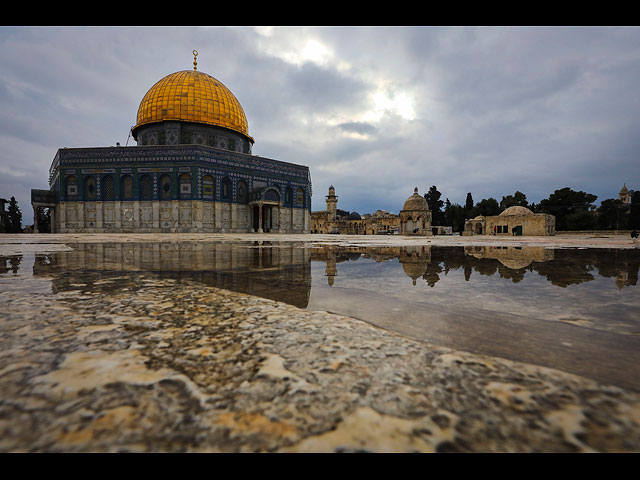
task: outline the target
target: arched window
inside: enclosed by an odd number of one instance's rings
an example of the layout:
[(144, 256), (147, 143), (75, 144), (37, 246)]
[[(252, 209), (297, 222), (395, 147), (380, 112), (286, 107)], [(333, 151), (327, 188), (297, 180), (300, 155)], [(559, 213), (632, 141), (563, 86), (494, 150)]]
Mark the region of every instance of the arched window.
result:
[(215, 191), (214, 186), (214, 180), (213, 176), (209, 175), (205, 175), (203, 178), (203, 198), (209, 200), (213, 200)]
[(133, 200), (133, 181), (131, 175), (124, 175), (121, 179), (121, 200)]
[(66, 189), (67, 197), (76, 198), (78, 193), (76, 176), (71, 175), (73, 176), (68, 176), (66, 179)]
[(239, 180), (237, 186), (237, 199), (238, 203), (243, 204), (247, 204), (248, 202), (248, 192), (247, 183), (243, 180)]
[(231, 199), (231, 181), (227, 178), (226, 177), (222, 179), (222, 199), (227, 200)]
[(85, 177), (84, 186), (84, 196), (85, 200), (96, 200), (96, 184), (95, 177), (91, 176)]
[(296, 198), (296, 202), (297, 206), (302, 207), (306, 206), (305, 205), (305, 200), (304, 189), (300, 187), (297, 191)]
[(152, 200), (153, 194), (153, 190), (152, 179), (150, 175), (143, 175), (140, 180), (140, 200), (144, 201), (148, 201)]
[(270, 188), (265, 191), (264, 195), (264, 199), (268, 201), (274, 201), (279, 202), (280, 200), (280, 195), (278, 191), (274, 188)]
[(110, 201), (114, 200), (114, 185), (113, 176), (109, 175), (102, 178), (102, 196), (104, 201)]
[(287, 186), (285, 190), (285, 199), (284, 204), (287, 206), (291, 206), (292, 202), (293, 191), (291, 186)]
[(179, 180), (179, 198), (182, 200), (191, 198), (191, 176), (185, 172), (184, 174), (180, 175)]
[(161, 200), (171, 200), (172, 196), (171, 187), (171, 176), (165, 174), (160, 177), (160, 188), (159, 195)]

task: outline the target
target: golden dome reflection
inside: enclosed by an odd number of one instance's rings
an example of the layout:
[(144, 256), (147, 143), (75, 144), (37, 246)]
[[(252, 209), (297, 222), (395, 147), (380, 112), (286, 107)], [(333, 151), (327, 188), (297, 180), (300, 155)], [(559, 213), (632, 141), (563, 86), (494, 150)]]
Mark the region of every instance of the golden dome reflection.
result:
[(140, 104), (137, 114), (137, 122), (134, 130), (143, 125), (166, 121), (179, 121), (199, 123), (227, 128), (244, 135), (253, 143), (253, 139), (249, 136), (247, 119), (242, 106), (230, 90), (221, 82), (207, 74), (196, 70), (194, 61), (194, 70), (179, 71), (166, 76), (160, 80), (147, 91)]

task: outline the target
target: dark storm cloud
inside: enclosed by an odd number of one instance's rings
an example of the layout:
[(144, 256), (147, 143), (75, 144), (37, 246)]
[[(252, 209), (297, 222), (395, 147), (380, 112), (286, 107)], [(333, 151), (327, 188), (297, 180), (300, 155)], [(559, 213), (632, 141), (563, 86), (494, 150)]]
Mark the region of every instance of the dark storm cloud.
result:
[(524, 191), (530, 201), (538, 201), (564, 185), (596, 194), (600, 200), (615, 197), (622, 183), (639, 190), (640, 126), (640, 31), (636, 28), (241, 28), (0, 28), (0, 197), (16, 197), (29, 218), (29, 188), (47, 188), (47, 172), (57, 148), (125, 144), (143, 94), (158, 80), (175, 71), (193, 68), (192, 49), (198, 49), (198, 69), (217, 78), (230, 88), (246, 111), (255, 154), (310, 166), (314, 188), (313, 209), (323, 209), (328, 184), (336, 186), (341, 208), (365, 213), (381, 209), (397, 212), (416, 185), (423, 193), (433, 184), (453, 202), (463, 203), (469, 190), (476, 200)]

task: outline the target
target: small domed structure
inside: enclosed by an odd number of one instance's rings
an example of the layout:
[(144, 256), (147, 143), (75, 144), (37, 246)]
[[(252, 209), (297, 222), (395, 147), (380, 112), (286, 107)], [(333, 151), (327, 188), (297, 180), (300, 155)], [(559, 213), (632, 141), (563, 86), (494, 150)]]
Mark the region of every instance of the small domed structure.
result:
[(513, 206), (506, 209), (498, 215), (482, 216), (478, 216), (465, 222), (465, 228), (464, 235), (510, 235), (514, 236), (549, 235), (555, 235), (555, 217), (549, 214), (535, 213), (528, 208), (521, 206)]
[(351, 212), (350, 212), (347, 218), (349, 220), (361, 220), (361, 217), (359, 213), (355, 211)]
[(534, 215), (534, 213), (529, 209), (525, 207), (519, 206), (513, 206), (506, 209), (501, 213), (498, 215), (501, 216), (526, 215)]
[(413, 194), (405, 202), (403, 208), (400, 212), (400, 233), (404, 235), (432, 235), (431, 228), (432, 213), (430, 211), (426, 199), (418, 193), (418, 188), (416, 187)]

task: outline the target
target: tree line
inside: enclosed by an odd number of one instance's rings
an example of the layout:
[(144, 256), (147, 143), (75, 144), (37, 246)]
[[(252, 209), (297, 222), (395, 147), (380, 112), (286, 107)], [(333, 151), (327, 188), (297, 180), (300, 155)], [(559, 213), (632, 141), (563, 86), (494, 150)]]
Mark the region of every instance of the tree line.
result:
[(529, 203), (524, 193), (517, 191), (513, 194), (505, 196), (499, 201), (491, 197), (474, 202), (471, 192), (467, 193), (465, 204), (451, 203), (449, 199), (441, 200), (442, 194), (438, 191), (436, 186), (432, 186), (424, 196), (432, 213), (432, 225), (447, 226), (453, 227), (453, 231), (463, 231), (466, 220), (481, 216), (494, 216), (513, 206), (527, 207), (535, 213), (546, 213), (556, 216), (556, 231), (585, 230), (633, 230), (640, 229), (640, 191), (630, 191), (631, 203), (626, 204), (615, 198), (603, 200), (599, 207), (594, 204), (598, 196), (581, 191), (575, 191), (568, 187), (556, 190), (546, 198), (537, 203)]

